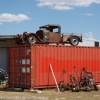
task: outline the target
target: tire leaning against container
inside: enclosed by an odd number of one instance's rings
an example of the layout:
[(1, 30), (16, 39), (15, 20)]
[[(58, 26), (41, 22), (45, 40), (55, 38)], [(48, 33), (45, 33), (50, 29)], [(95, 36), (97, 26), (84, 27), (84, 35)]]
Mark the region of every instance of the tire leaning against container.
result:
[(73, 35), (70, 39), (70, 44), (74, 46), (77, 46), (79, 43), (79, 38), (78, 37), (74, 35), (74, 37)]
[(30, 44), (36, 44), (37, 43), (37, 39), (34, 35), (30, 35), (29, 37), (28, 35), (27, 42)]

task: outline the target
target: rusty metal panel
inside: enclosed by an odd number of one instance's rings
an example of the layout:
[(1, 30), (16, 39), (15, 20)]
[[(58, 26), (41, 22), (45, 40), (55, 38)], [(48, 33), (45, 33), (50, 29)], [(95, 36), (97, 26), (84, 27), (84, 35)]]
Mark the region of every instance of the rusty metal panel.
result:
[(63, 42), (67, 42), (65, 41), (68, 40), (69, 36), (68, 35), (64, 35), (63, 38)]
[[(100, 83), (100, 48), (92, 47), (71, 46), (53, 45), (31, 45), (33, 46), (27, 45), (29, 46), (23, 45), (21, 45), (19, 46), (10, 47), (10, 75), (9, 84), (13, 86), (31, 88), (46, 88), (55, 86), (55, 84), (53, 76), (49, 66), (51, 64), (55, 75), (57, 80), (57, 82), (59, 82), (64, 79), (67, 82), (71, 81), (70, 80), (69, 75), (71, 74), (75, 76), (76, 76), (74, 69), (74, 67), (75, 65), (79, 75), (83, 67), (87, 68), (87, 70), (93, 72), (95, 77), (96, 83)], [(65, 71), (66, 73), (66, 74), (64, 73)]]
[[(62, 38), (61, 40), (61, 34), (52, 32), (50, 32), (49, 35), (49, 42), (53, 43), (57, 43), (61, 42)], [(55, 37), (56, 37), (56, 38), (55, 39)]]

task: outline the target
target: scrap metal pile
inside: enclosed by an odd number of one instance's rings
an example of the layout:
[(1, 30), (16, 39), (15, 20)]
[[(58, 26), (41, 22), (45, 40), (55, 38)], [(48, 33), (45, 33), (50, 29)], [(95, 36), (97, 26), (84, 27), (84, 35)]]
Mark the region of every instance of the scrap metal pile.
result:
[(6, 71), (0, 68), (0, 85), (4, 84), (7, 85), (8, 85), (8, 75)]
[(64, 92), (65, 90), (69, 90), (70, 89), (74, 92), (79, 92), (81, 90), (89, 91), (93, 90), (98, 91), (97, 85), (95, 83), (94, 76), (92, 72), (88, 72), (86, 68), (82, 68), (82, 70), (79, 76), (78, 75), (77, 70), (76, 72), (76, 67), (74, 67), (74, 68), (77, 78), (72, 75), (69, 75), (70, 79), (70, 83), (65, 83), (63, 79), (63, 81), (60, 81), (59, 85), (60, 91)]

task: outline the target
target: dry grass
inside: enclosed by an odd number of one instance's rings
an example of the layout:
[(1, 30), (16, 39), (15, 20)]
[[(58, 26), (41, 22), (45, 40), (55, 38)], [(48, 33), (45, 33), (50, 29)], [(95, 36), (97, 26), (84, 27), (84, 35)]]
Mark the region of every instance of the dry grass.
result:
[(44, 91), (40, 94), (33, 93), (29, 92), (18, 91), (10, 90), (1, 90), (0, 93), (0, 100), (100, 100), (100, 89), (99, 91), (95, 91), (87, 92), (86, 91), (74, 92), (69, 91), (63, 92), (58, 93), (60, 92), (58, 92), (54, 89), (50, 89), (46, 90), (47, 89), (43, 90)]

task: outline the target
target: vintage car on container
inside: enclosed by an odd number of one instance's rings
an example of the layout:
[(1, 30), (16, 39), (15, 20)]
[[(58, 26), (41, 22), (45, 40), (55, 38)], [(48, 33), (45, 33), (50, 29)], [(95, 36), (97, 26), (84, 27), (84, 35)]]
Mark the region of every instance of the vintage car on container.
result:
[(17, 44), (27, 43), (32, 44), (39, 44), (43, 43), (46, 44), (50, 43), (63, 44), (70, 44), (74, 46), (78, 45), (80, 41), (81, 43), (82, 41), (82, 37), (81, 33), (80, 35), (78, 35), (74, 33), (61, 34), (61, 26), (57, 24), (47, 24), (49, 25), (45, 25), (38, 28), (40, 29), (35, 33), (31, 32), (25, 32), (22, 34), (18, 34), (14, 37), (16, 41)]

